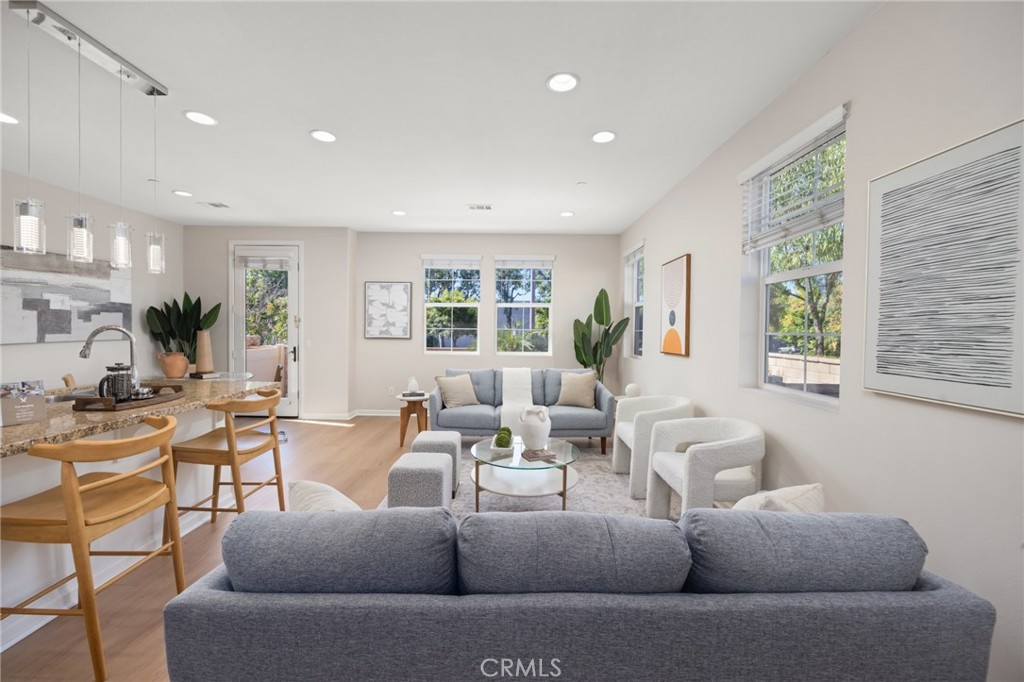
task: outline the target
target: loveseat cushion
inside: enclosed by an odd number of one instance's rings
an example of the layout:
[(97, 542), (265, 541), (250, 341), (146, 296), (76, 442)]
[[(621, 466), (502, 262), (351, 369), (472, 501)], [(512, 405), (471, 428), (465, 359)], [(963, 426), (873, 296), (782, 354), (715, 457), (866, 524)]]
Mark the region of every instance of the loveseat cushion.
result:
[(455, 430), (466, 429), (492, 429), (496, 431), (499, 427), (500, 415), (500, 409), (488, 404), (482, 404), (451, 408), (445, 408), (437, 413), (437, 423), (439, 427), (448, 428)]
[(679, 526), (670, 522), (633, 517), (567, 512), (492, 512), (469, 516), (462, 521), (458, 533), (458, 562), (460, 590), (463, 594), (492, 593), (510, 594), (556, 592), (630, 593), (680, 592), (690, 567), (690, 554)]
[(289, 593), (386, 593), (454, 594), (456, 586), (455, 541), (457, 525), (450, 510), (443, 508), (397, 508), (355, 512), (279, 512), (249, 511), (233, 520), (222, 540), (223, 560), (234, 590), (240, 592)]
[(906, 521), (890, 516), (853, 513), (784, 513), (711, 509), (689, 509), (679, 521), (692, 555), (692, 564), (685, 591), (705, 593), (745, 593), (895, 591), (913, 589), (923, 567), (927, 550), (924, 541)]
[(553, 430), (557, 431), (574, 430), (597, 430), (604, 429), (608, 423), (607, 415), (598, 409), (569, 406), (560, 406), (556, 405), (549, 407), (549, 415)]

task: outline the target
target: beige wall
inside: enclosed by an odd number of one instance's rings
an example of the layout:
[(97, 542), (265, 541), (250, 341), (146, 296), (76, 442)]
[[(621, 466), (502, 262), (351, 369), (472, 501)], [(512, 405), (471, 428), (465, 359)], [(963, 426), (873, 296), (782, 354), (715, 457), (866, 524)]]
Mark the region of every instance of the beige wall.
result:
[[(353, 274), (354, 290), (352, 356), (355, 360), (352, 386), (353, 406), (362, 411), (396, 410), (400, 403), (388, 395), (389, 386), (400, 392), (406, 387), (409, 376), (416, 376), (422, 390), (432, 390), (434, 377), (453, 367), (475, 368), (509, 366), (549, 367), (578, 367), (573, 348), (572, 321), (592, 313), (595, 295), (603, 287), (610, 292), (616, 319), (620, 316), (623, 278), (617, 236), (564, 236), (358, 233), (358, 253)], [(495, 351), (494, 255), (554, 255), (551, 356), (498, 355)], [(479, 354), (424, 352), (422, 254), (469, 254), (482, 256), (482, 301), (479, 314), (480, 332)], [(413, 282), (412, 336), (411, 340), (363, 339), (363, 282), (372, 281), (409, 281)], [(605, 377), (610, 386), (618, 386), (615, 359), (610, 361)]]
[[(133, 332), (137, 340), (138, 362), (142, 376), (161, 374), (155, 355), (161, 348), (150, 336), (145, 321), (145, 310), (173, 297), (182, 298), (182, 226), (139, 213), (125, 210), (123, 216), (134, 227), (132, 284)], [(66, 373), (72, 373), (79, 384), (96, 384), (105, 373), (105, 367), (116, 362), (129, 362), (129, 348), (123, 336), (108, 332), (97, 339), (89, 359), (78, 357), (83, 342), (67, 342), (5, 345), (0, 348), (0, 380), (43, 379), (46, 388), (64, 386), (60, 378)], [(67, 253), (66, 217), (79, 211), (79, 193), (32, 180), (32, 195), (44, 202), (47, 228), (47, 252), (52, 253)], [(109, 260), (109, 240), (108, 225), (122, 218), (118, 206), (83, 195), (80, 208), (93, 217), (95, 228), (95, 259)], [(27, 180), (24, 176), (3, 172), (0, 204), (2, 220), (2, 244), (13, 245), (13, 202), (26, 196)], [(146, 234), (153, 231), (166, 233), (167, 271), (164, 275), (147, 274), (144, 259)]]
[[(641, 360), (624, 360), (623, 378), (641, 383), (645, 392), (690, 395), (703, 415), (734, 415), (763, 425), (769, 438), (764, 486), (770, 488), (812, 481), (824, 482), (831, 510), (889, 513), (909, 519), (931, 548), (927, 567), (963, 584), (993, 602), (999, 612), (989, 677), (996, 680), (1024, 679), (1022, 615), (1022, 546), (1024, 507), (1024, 428), (1018, 419), (875, 394), (862, 389), (868, 182), (876, 177), (1021, 118), (1024, 82), (1021, 3), (886, 4), (622, 235), (622, 247), (646, 238), (647, 254), (693, 253), (691, 357), (684, 359), (650, 353)], [(745, 385), (745, 370), (757, 358), (749, 340), (757, 322), (741, 304), (740, 199), (736, 175), (841, 102), (849, 102), (843, 323), (842, 396), (838, 409), (823, 409)], [(660, 284), (654, 267), (648, 269), (647, 301), (659, 301)], [(657, 307), (648, 310), (648, 320), (657, 325)]]
[(227, 369), (229, 346), (227, 317), (229, 282), (229, 241), (260, 240), (270, 243), (300, 242), (303, 246), (303, 260), (300, 272), (300, 295), (303, 301), (303, 316), (300, 329), (302, 347), (299, 371), (301, 416), (311, 418), (342, 417), (350, 411), (348, 386), (349, 382), (350, 316), (348, 308), (349, 294), (349, 230), (342, 228), (263, 228), (188, 226), (184, 229), (185, 252), (189, 255), (183, 272), (190, 294), (203, 296), (204, 306), (223, 301), (224, 314), (212, 331), (215, 367)]

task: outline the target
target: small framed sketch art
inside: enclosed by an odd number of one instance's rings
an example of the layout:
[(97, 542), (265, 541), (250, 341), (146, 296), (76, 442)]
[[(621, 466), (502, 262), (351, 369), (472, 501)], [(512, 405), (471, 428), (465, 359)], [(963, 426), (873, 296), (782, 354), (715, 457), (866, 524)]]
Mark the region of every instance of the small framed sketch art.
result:
[(690, 254), (685, 254), (662, 265), (661, 338), (661, 353), (666, 354), (684, 356), (689, 356), (689, 336), (690, 262), (691, 258)]
[(365, 319), (364, 338), (378, 338), (407, 339), (411, 338), (411, 282), (376, 282), (366, 281), (365, 286)]

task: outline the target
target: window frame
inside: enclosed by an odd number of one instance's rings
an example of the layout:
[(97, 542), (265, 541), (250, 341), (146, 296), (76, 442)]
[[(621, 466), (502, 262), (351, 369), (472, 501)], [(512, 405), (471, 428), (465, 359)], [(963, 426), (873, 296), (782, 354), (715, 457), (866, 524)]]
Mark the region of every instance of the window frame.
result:
[[(554, 334), (553, 313), (555, 297), (555, 256), (494, 256), (494, 288), (495, 292), (494, 309), (494, 353), (498, 355), (524, 357), (529, 356), (549, 357), (553, 355), (553, 340)], [(500, 350), (498, 346), (500, 329), (499, 325), (501, 308), (527, 309), (531, 310), (546, 309), (548, 314), (547, 341), (547, 349), (543, 351), (509, 350)], [(530, 282), (535, 282), (534, 271), (541, 270), (549, 270), (550, 300), (546, 302), (531, 301), (527, 302), (506, 302), (498, 300), (499, 271), (508, 269), (531, 270)]]
[[(756, 263), (758, 312), (757, 369), (756, 385), (760, 388), (827, 406), (838, 406), (841, 379), (835, 383), (835, 395), (821, 391), (810, 390), (809, 362), (811, 357), (809, 342), (820, 336), (837, 339), (839, 367), (842, 367), (842, 300), (839, 301), (839, 328), (837, 332), (818, 334), (811, 326), (808, 314), (809, 304), (804, 302), (804, 331), (785, 334), (770, 330), (770, 301), (774, 284), (838, 273), (840, 277), (840, 294), (845, 283), (843, 258), (818, 262), (816, 248), (812, 251), (814, 258), (810, 264), (778, 272), (771, 272), (772, 249), (803, 236), (811, 236), (815, 244), (820, 236), (837, 224), (845, 247), (846, 131), (844, 106), (828, 115), (771, 154), (774, 158), (755, 172), (740, 174), (745, 193), (744, 206), (744, 249)], [(790, 233), (788, 225), (773, 226), (768, 222), (773, 194), (771, 181), (774, 176), (810, 155), (821, 152), (838, 141), (844, 142), (843, 174), (840, 199), (829, 208), (828, 221), (808, 229), (805, 222)], [(773, 339), (781, 336), (801, 336), (803, 352), (792, 357), (802, 359), (802, 381), (797, 385), (782, 385), (769, 381), (768, 370)], [(816, 191), (805, 196), (816, 203), (822, 194)], [(769, 230), (780, 233), (775, 237), (764, 241), (765, 233)], [(754, 229), (759, 222), (762, 227), (761, 231)], [(834, 186), (825, 189), (835, 190)]]
[[(479, 355), (481, 346), (480, 311), (483, 296), (482, 277), (482, 258), (478, 256), (431, 256), (425, 255), (421, 257), (422, 281), (424, 286), (423, 309), (423, 327), (424, 333), (423, 350), (426, 355), (447, 353), (465, 355)], [(476, 310), (475, 345), (470, 350), (456, 347), (454, 341), (454, 326), (449, 326), (448, 331), (452, 333), (452, 347), (430, 347), (428, 343), (430, 336), (430, 309), (472, 309)], [(477, 278), (479, 291), (476, 301), (462, 302), (433, 302), (429, 301), (430, 289), (428, 284), (434, 278), (428, 278), (427, 273), (432, 270), (447, 270), (453, 272), (461, 270), (475, 270), (478, 274)]]
[[(637, 317), (637, 310), (644, 311), (645, 307), (644, 295), (646, 272), (645, 264), (644, 241), (629, 249), (624, 256), (624, 274), (625, 278), (624, 295), (624, 303), (625, 309), (631, 312), (628, 332), (625, 336), (626, 340), (623, 346), (623, 357), (638, 359), (643, 358), (643, 349), (644, 327), (643, 316)], [(636, 352), (636, 338), (638, 331), (641, 339), (640, 353)], [(636, 329), (638, 318), (640, 322), (640, 329)], [(637, 272), (640, 265), (641, 272)]]

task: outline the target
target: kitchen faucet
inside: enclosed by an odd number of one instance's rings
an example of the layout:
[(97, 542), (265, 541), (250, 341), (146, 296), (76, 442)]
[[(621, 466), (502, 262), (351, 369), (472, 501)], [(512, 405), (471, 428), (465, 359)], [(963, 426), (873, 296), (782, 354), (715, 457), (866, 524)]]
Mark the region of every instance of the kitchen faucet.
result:
[(128, 330), (123, 327), (115, 325), (106, 325), (98, 328), (91, 332), (87, 338), (83, 347), (79, 354), (81, 358), (89, 358), (94, 338), (101, 333), (107, 331), (117, 331), (126, 336), (130, 344), (130, 364), (132, 388), (133, 395), (140, 389), (140, 380), (139, 373), (136, 363), (136, 340), (133, 334)]

